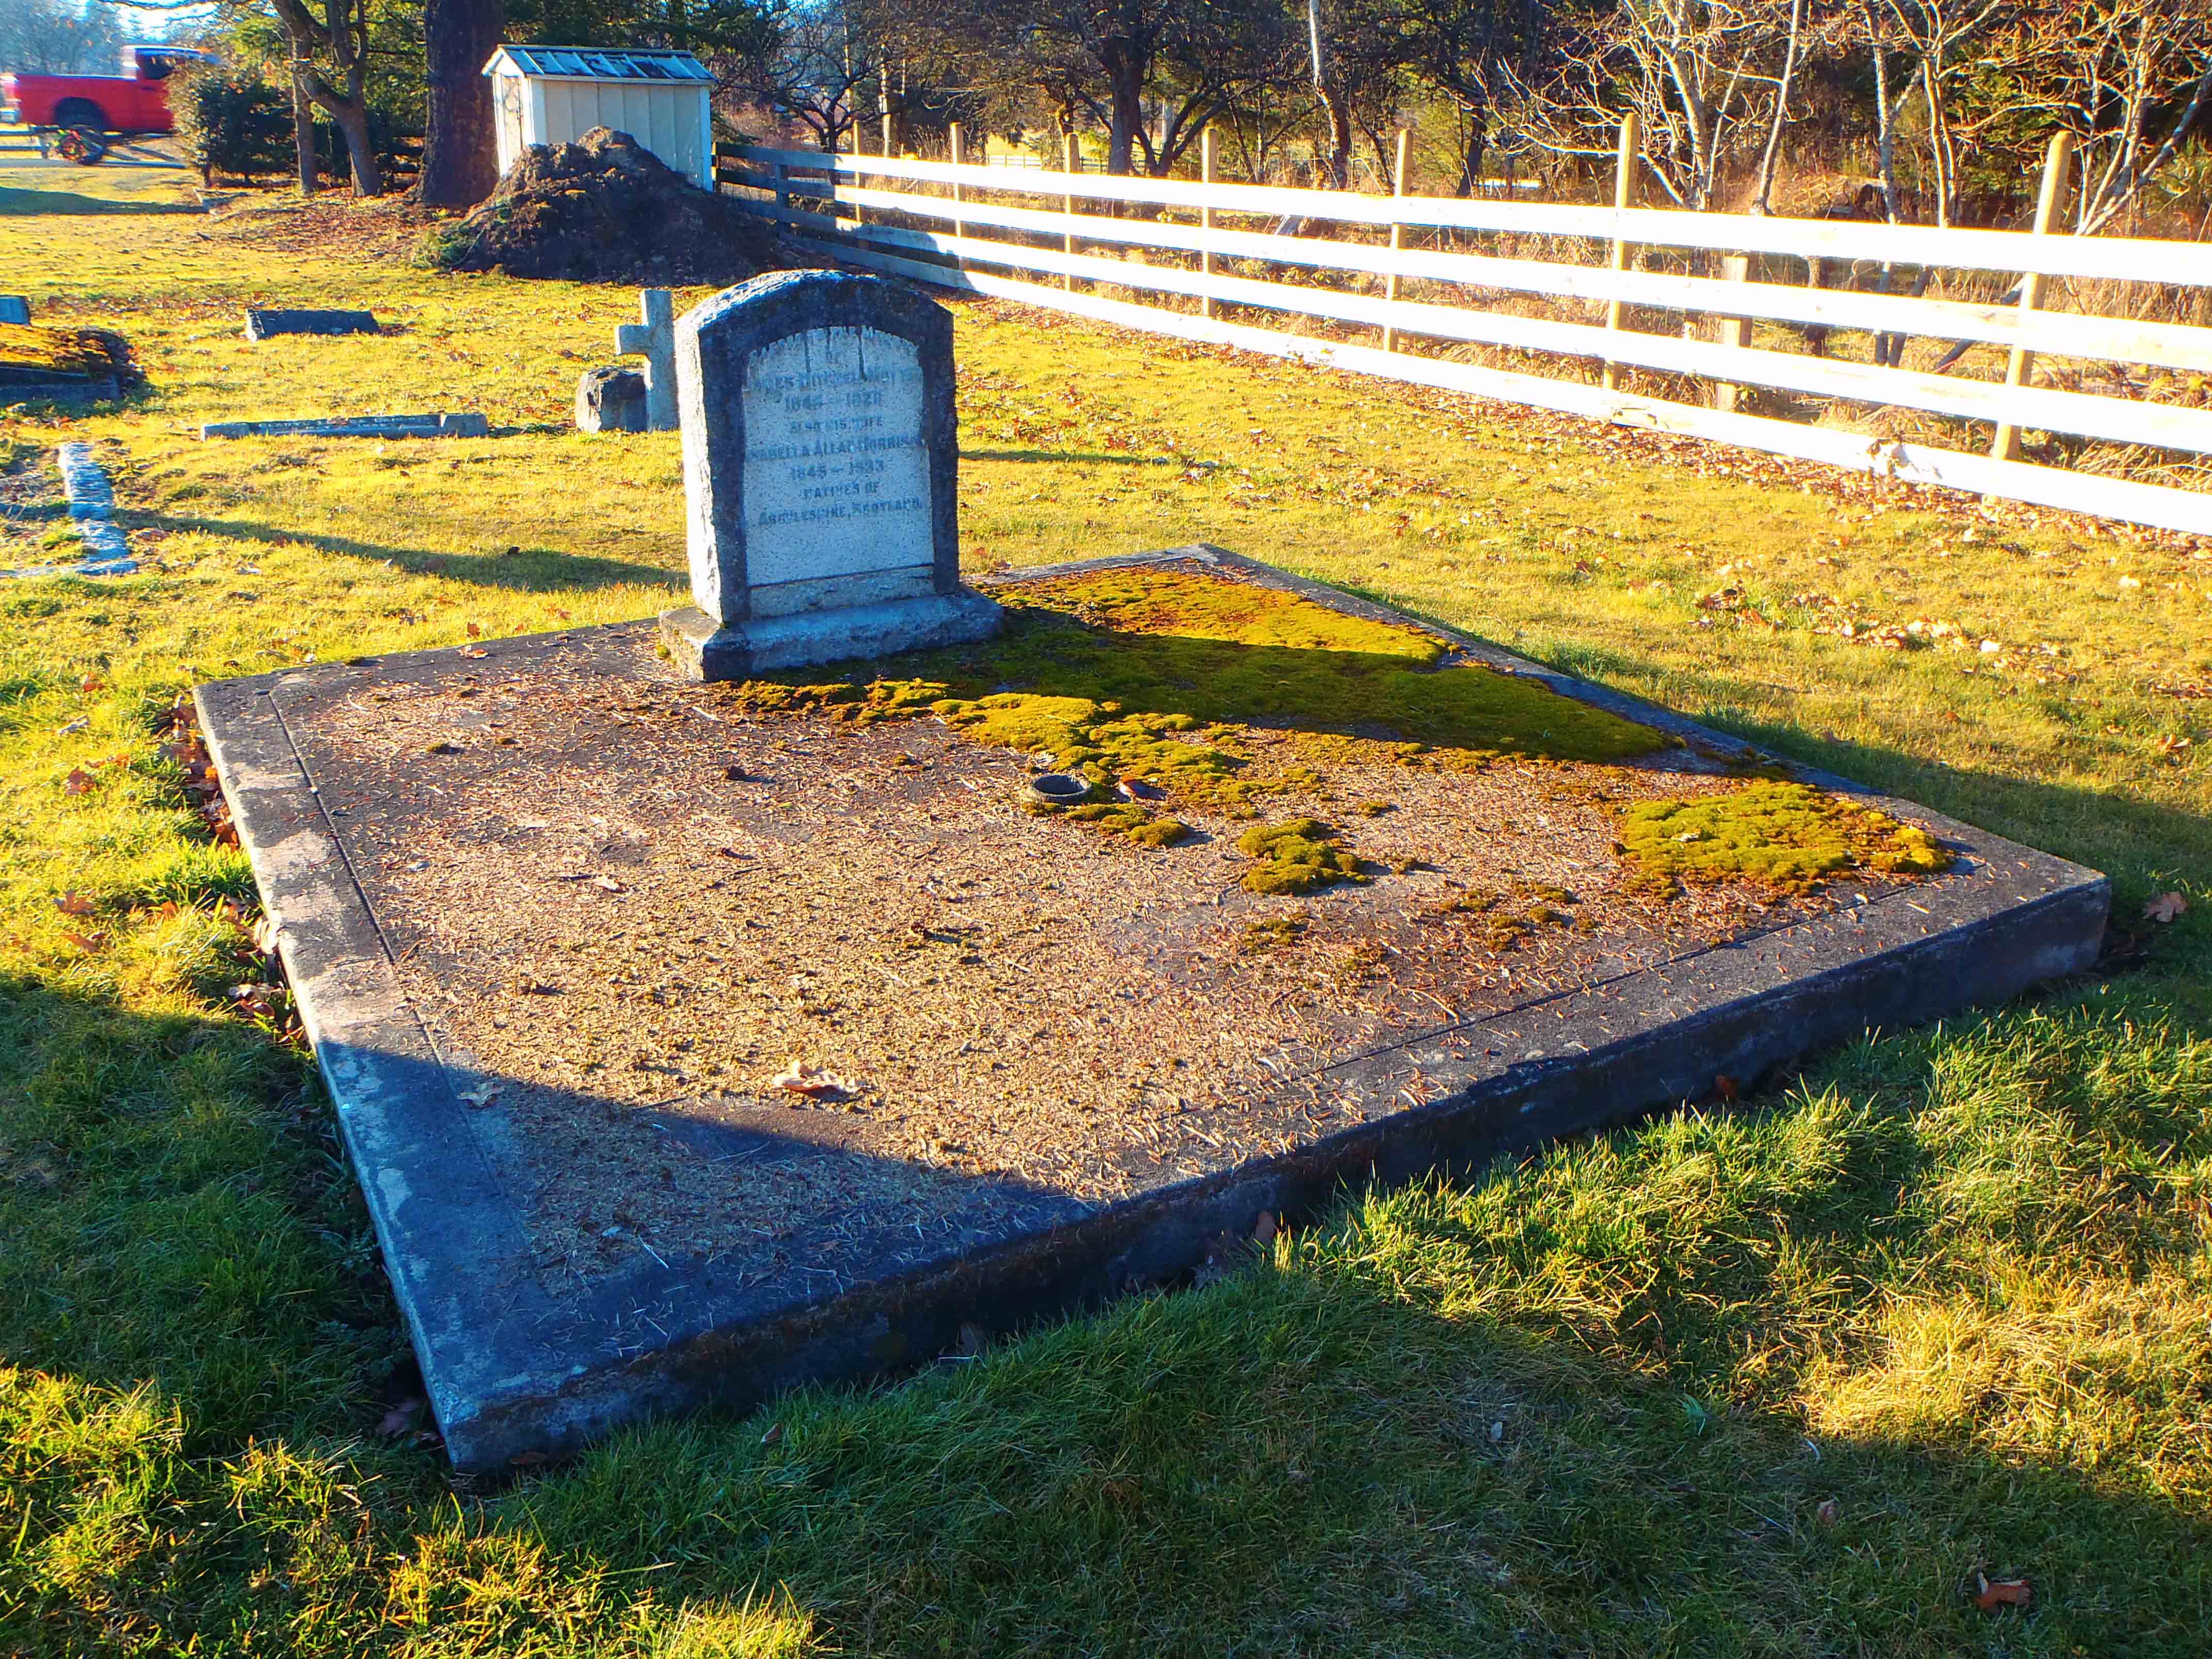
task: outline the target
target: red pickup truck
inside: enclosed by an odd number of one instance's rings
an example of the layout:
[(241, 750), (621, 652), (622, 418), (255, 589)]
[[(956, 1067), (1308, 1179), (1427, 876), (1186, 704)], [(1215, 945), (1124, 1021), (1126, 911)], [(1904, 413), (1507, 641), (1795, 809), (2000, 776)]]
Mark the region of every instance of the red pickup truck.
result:
[(212, 53), (163, 44), (124, 45), (118, 76), (51, 76), (14, 72), (0, 75), (0, 121), (60, 134), (59, 152), (70, 160), (96, 162), (106, 153), (108, 137), (168, 133), (174, 126), (167, 96), (167, 79), (186, 63), (216, 62)]

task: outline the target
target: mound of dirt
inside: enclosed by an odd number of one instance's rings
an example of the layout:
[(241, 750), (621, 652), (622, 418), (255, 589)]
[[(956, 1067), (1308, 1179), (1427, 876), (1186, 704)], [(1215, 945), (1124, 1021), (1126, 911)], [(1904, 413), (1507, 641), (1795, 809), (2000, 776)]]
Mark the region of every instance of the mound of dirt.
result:
[(703, 191), (654, 156), (628, 134), (599, 126), (571, 143), (530, 147), (488, 198), (457, 223), (432, 233), (428, 259), (449, 270), (498, 270), (521, 277), (635, 283), (643, 285), (730, 284), (748, 279), (778, 263), (771, 230), (731, 199)]

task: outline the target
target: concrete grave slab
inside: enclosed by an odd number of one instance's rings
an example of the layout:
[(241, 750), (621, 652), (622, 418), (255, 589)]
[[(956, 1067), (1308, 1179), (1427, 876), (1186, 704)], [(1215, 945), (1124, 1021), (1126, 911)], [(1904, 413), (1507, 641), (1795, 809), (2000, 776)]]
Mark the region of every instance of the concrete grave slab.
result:
[[(1796, 775), (1948, 848), (1942, 873), (1851, 872), (1816, 893), (1699, 885), (1646, 901), (1613, 836), (1633, 804), (1791, 788), (1756, 750), (1670, 714), (1218, 550), (1201, 546), (1006, 578), (1007, 637), (879, 665), (721, 687), (686, 683), (635, 624), (299, 669), (199, 687), (196, 701), (454, 1461), (475, 1470), (571, 1451), (624, 1421), (714, 1402), (742, 1407), (802, 1382), (899, 1372), (957, 1346), (965, 1323), (997, 1333), (1186, 1273), (1261, 1217), (1311, 1212), (1345, 1185), (1457, 1167), (1768, 1076), (1820, 1046), (2001, 1000), (2095, 961), (2110, 898), (2102, 876), (1836, 778)], [(1152, 743), (1158, 786), (1124, 759), (1123, 794), (1173, 803), (1188, 834), (1151, 847), (1111, 810), (1088, 822), (1022, 805), (1036, 738), (1004, 673), (1043, 674), (1037, 696), (1122, 687), (1092, 741)], [(1261, 714), (1279, 687), (1313, 676), (1496, 717), (1502, 749), (1477, 753)], [(1293, 897), (1255, 890), (1231, 802), (1243, 778), (1266, 779), (1265, 815), (1328, 811), (1367, 873)], [(1249, 722), (1178, 726), (1182, 684), (1206, 721), (1249, 696)], [(1231, 641), (1208, 616), (1270, 617), (1258, 645)], [(1179, 773), (1219, 743), (1244, 757), (1226, 771)], [(1142, 618), (1196, 594), (1191, 623)]]
[(489, 436), (489, 430), (487, 417), (478, 411), (437, 412), (408, 415), (316, 417), (204, 422), (198, 433), (203, 441), (289, 435), (386, 439)]
[(286, 335), (333, 336), (380, 332), (378, 321), (373, 313), (366, 310), (248, 307), (244, 331), (246, 340), (256, 343)]
[(674, 659), (695, 679), (726, 680), (787, 667), (986, 638), (999, 624), (998, 607), (958, 580), (957, 451), (951, 314), (909, 286), (829, 270), (775, 272), (721, 293), (684, 316), (676, 333), (692, 605), (663, 616), (663, 635)]
[(31, 316), (29, 304), (26, 296), (13, 295), (0, 295), (0, 324), (26, 325), (29, 325)]

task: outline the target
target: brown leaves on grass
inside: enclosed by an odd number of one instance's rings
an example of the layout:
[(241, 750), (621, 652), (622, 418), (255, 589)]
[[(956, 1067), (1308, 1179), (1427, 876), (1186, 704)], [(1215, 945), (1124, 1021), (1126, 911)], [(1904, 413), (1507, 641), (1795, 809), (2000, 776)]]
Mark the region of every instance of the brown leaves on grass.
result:
[(2030, 1581), (2024, 1578), (1992, 1580), (1978, 1571), (1975, 1574), (1974, 1588), (1969, 1594), (1973, 1605), (1983, 1612), (1992, 1613), (2008, 1606), (2027, 1609), (2032, 1605), (2033, 1591)]
[(64, 792), (68, 796), (78, 796), (86, 793), (93, 787), (94, 781), (90, 775), (81, 769), (73, 769), (64, 780)]
[(2158, 895), (2144, 906), (2142, 914), (2145, 918), (2160, 924), (2171, 924), (2191, 908), (2182, 893), (2169, 890)]
[(64, 915), (77, 918), (93, 914), (95, 908), (94, 902), (89, 896), (71, 889), (54, 900), (55, 908)]
[(860, 1092), (859, 1085), (820, 1067), (794, 1061), (769, 1082), (769, 1089), (817, 1101), (836, 1102), (848, 1099)]

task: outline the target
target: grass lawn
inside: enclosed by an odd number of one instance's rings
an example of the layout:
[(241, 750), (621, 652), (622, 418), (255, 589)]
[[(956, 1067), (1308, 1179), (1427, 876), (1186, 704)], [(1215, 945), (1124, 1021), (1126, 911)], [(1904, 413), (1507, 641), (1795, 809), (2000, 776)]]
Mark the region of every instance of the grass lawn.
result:
[[(423, 272), (383, 208), (179, 212), (179, 175), (42, 168), (0, 173), (0, 241), (38, 316), (121, 328), (154, 383), (139, 400), (76, 416), (0, 410), (0, 465), (70, 435), (99, 443), (147, 567), (135, 578), (0, 584), (0, 1653), (795, 1654), (817, 1652), (2198, 1655), (2212, 1625), (2212, 556), (2177, 543), (1855, 483), (1770, 461), (981, 305), (961, 305), (963, 550), (979, 568), (1206, 540), (1375, 594), (2113, 874), (2119, 920), (2147, 939), (2113, 969), (1979, 1019), (1865, 1041), (1733, 1109), (1686, 1109), (1465, 1182), (1361, 1198), (1206, 1289), (1130, 1302), (881, 1391), (805, 1394), (748, 1419), (702, 1418), (625, 1434), (574, 1466), (456, 1486), (434, 1449), (375, 1432), (410, 1364), (310, 1059), (226, 994), (253, 972), (245, 862), (203, 833), (160, 732), (191, 682), (301, 661), (649, 615), (682, 589), (676, 437), (590, 439), (566, 429), (574, 380), (635, 312), (632, 292)], [(198, 441), (202, 419), (481, 408), (504, 436), (439, 442)], [(247, 302), (371, 306), (393, 331), (380, 337), (244, 343)], [(52, 520), (0, 526), (0, 565), (41, 562)], [(2029, 1608), (1972, 1606), (1975, 1572), (2033, 1581)], [(2192, 907), (2169, 926), (2138, 919), (2166, 890)]]

